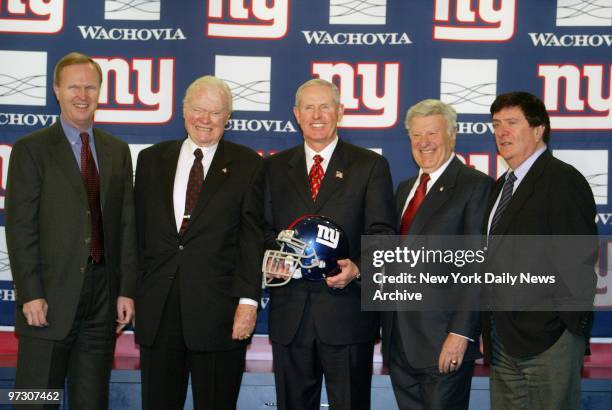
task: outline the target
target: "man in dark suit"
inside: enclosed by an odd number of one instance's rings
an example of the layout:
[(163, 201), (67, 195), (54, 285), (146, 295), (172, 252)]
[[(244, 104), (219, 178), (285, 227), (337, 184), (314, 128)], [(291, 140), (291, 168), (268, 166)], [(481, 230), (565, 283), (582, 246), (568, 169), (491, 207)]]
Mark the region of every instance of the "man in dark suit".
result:
[[(463, 164), (454, 153), (456, 138), (456, 112), (452, 107), (437, 100), (428, 99), (417, 103), (408, 110), (405, 122), (409, 135), (413, 156), (419, 168), (419, 175), (400, 183), (396, 195), (396, 204), (400, 235), (479, 235), (482, 231), (485, 208), (492, 181), (488, 176)], [(387, 312), (383, 314), (383, 350), (385, 362), (389, 367), (392, 384), (400, 409), (468, 409), (474, 361), (478, 356), (479, 314), (472, 311), (441, 311), (409, 311)]]
[[(497, 149), (510, 168), (495, 184), (488, 206), (487, 233), (491, 235), (509, 237), (513, 235), (596, 235), (595, 215), (596, 210), (592, 192), (585, 178), (573, 167), (553, 157), (547, 147), (550, 137), (550, 121), (543, 102), (527, 92), (512, 92), (498, 96), (491, 106), (491, 111)], [(592, 312), (551, 311), (496, 311), (483, 313), (483, 335), (485, 358), (491, 365), (491, 401), (493, 409), (580, 409), (580, 371), (592, 324)], [(584, 250), (572, 249), (568, 268), (572, 269), (578, 261), (596, 262), (594, 248)], [(579, 283), (591, 289), (594, 296), (596, 277), (592, 265), (586, 270), (576, 270), (573, 274), (580, 274)], [(493, 259), (495, 250), (503, 254), (508, 250), (492, 248), (504, 238), (489, 237), (489, 258)], [(559, 260), (549, 260), (547, 253), (542, 252), (538, 257), (553, 271), (557, 271)], [(518, 259), (511, 254), (509, 260)]]
[(272, 342), (277, 399), (279, 409), (319, 409), (322, 380), (324, 374), (330, 406), (335, 409), (368, 409), (370, 405), (370, 391), (372, 368), (373, 344), (379, 332), (377, 315), (373, 312), (361, 312), (360, 303), (361, 289), (358, 264), (360, 256), (361, 235), (394, 234), (394, 215), (392, 201), (392, 185), (387, 161), (380, 155), (342, 141), (337, 137), (337, 125), (341, 121), (343, 112), (337, 86), (319, 78), (305, 82), (297, 91), (294, 113), (304, 135), (304, 144), (266, 158), (266, 195), (265, 199), (266, 225), (266, 248), (277, 249), (276, 238), (280, 231), (285, 229), (298, 217), (308, 214), (319, 214), (329, 217), (345, 231), (349, 242), (350, 258), (337, 261), (342, 272), (319, 283), (296, 278), (284, 286), (271, 289), (269, 329)]
[(221, 139), (232, 110), (231, 90), (223, 81), (210, 75), (195, 80), (188, 88), (183, 103), (183, 114), (188, 137), (183, 140), (162, 142), (141, 152), (138, 161), (135, 186), (140, 270), (140, 281), (135, 304), (140, 312), (136, 326), (136, 340), (141, 346), (142, 399), (144, 409), (183, 409), (190, 373), (195, 409), (235, 409), (245, 364), (246, 346), (255, 326), (257, 308), (261, 290), (261, 262), (263, 255), (263, 166), (261, 157), (250, 149)]
[(134, 313), (133, 297), (137, 268), (131, 156), (127, 144), (92, 126), (102, 80), (101, 68), (89, 57), (79, 53), (69, 53), (57, 63), (54, 73), (54, 91), (61, 109), (60, 120), (53, 125), (16, 141), (11, 154), (7, 186), (6, 227), (7, 244), (17, 298), (16, 328), (20, 341), (15, 388), (62, 388), (67, 375), (70, 408), (108, 408), (108, 387), (115, 342), (115, 320), (117, 331), (130, 322)]

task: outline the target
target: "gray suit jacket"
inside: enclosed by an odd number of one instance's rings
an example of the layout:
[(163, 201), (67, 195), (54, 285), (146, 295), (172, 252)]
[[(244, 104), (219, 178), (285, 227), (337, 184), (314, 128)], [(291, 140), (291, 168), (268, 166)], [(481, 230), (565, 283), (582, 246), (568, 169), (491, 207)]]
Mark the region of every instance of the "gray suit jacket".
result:
[[(85, 189), (78, 166), (59, 121), (52, 126), (35, 132), (17, 141), (13, 147), (10, 159), (7, 185), (5, 222), (8, 250), (16, 294), (16, 332), (20, 334), (55, 340), (66, 337), (74, 320), (89, 254), (90, 229), (89, 210)], [(133, 297), (137, 268), (131, 156), (127, 144), (100, 130), (94, 128), (94, 133), (99, 169), (106, 267), (110, 274), (111, 299), (119, 295)], [(38, 298), (45, 298), (49, 306), (47, 317), (50, 326), (42, 328), (28, 326), (22, 311), (22, 304)]]

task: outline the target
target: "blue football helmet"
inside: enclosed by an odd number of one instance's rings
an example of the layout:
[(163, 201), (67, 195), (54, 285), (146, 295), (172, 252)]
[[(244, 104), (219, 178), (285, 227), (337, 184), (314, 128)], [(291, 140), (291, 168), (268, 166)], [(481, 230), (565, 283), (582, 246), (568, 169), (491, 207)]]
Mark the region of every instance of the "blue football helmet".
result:
[(286, 285), (292, 278), (297, 279), (301, 278), (313, 281), (322, 281), (326, 277), (338, 274), (340, 270), (336, 260), (348, 258), (349, 254), (349, 245), (346, 235), (340, 226), (327, 217), (316, 215), (307, 215), (299, 218), (290, 225), (287, 230), (280, 231), (276, 241), (280, 246), (280, 250), (267, 250), (262, 263), (263, 281), (263, 287), (270, 287)]

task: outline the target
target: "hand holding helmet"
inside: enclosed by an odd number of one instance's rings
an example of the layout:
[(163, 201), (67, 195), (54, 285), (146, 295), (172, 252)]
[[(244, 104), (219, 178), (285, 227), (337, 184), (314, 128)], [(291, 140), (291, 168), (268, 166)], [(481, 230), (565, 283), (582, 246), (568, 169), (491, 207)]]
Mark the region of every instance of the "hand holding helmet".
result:
[(315, 215), (308, 215), (299, 218), (290, 225), (288, 229), (280, 232), (277, 238), (277, 242), (280, 246), (280, 250), (267, 250), (262, 263), (263, 279), (263, 286), (272, 287), (285, 285), (292, 279), (304, 279), (314, 281), (321, 281), (326, 278), (340, 273), (341, 269), (338, 265), (338, 260), (348, 258), (349, 248), (346, 236), (341, 227), (327, 217)]

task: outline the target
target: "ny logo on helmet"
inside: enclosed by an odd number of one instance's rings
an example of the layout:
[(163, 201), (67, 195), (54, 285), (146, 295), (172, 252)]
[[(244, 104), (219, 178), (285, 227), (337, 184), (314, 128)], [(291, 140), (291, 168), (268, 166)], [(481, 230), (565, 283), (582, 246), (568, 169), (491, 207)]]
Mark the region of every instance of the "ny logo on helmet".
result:
[(332, 228), (322, 225), (317, 226), (318, 229), (316, 242), (320, 243), (329, 247), (335, 249), (337, 248), (340, 236), (340, 232)]

